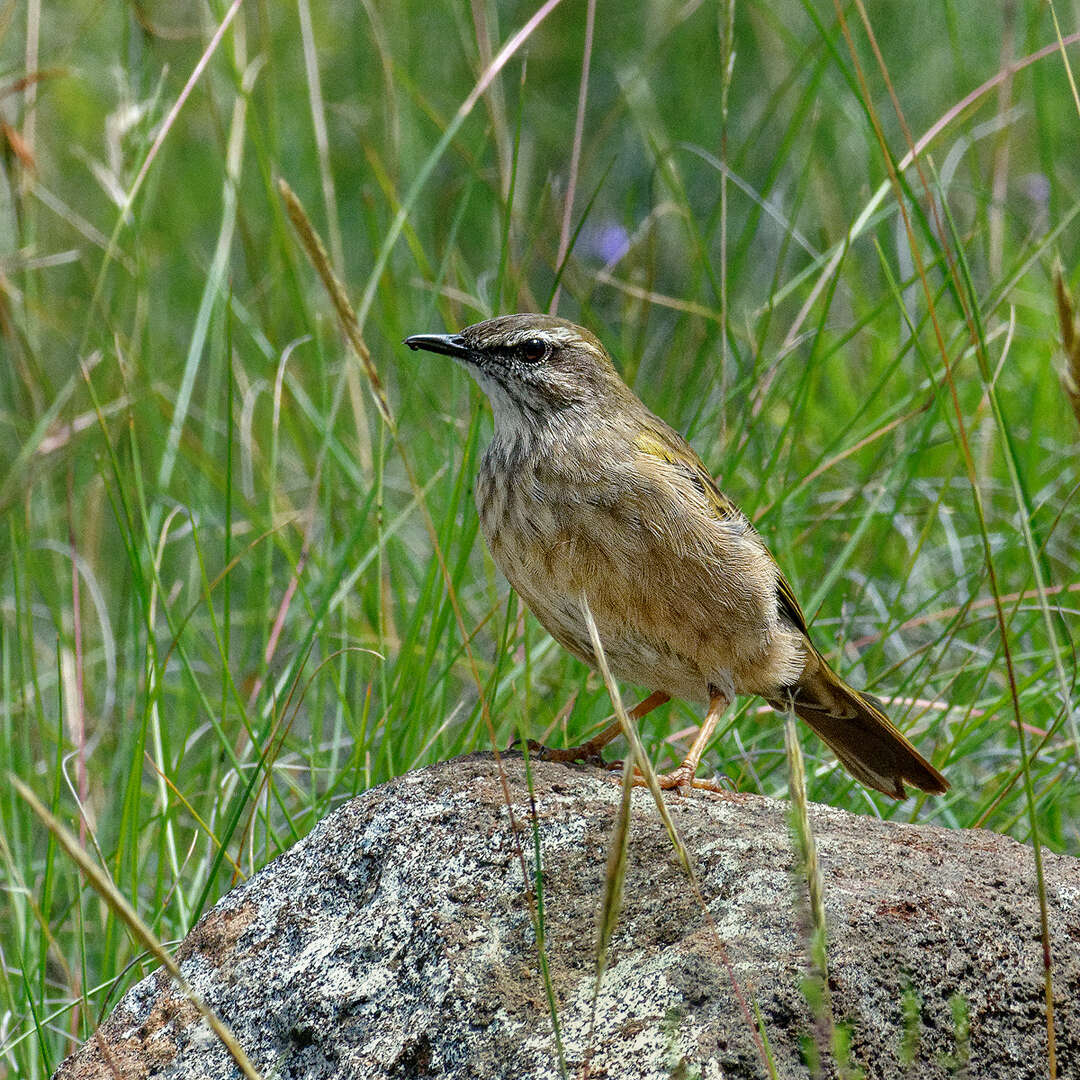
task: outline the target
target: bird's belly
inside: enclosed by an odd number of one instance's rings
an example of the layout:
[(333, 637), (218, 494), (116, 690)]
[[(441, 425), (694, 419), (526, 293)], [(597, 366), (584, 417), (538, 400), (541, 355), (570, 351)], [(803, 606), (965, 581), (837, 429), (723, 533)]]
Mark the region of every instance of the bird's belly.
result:
[(481, 477), (476, 494), (483, 532), (495, 561), (532, 612), (560, 644), (583, 661), (597, 665), (581, 604), (583, 597), (594, 618), (607, 663), (617, 678), (688, 700), (707, 702), (713, 693), (760, 692), (759, 683), (782, 685), (768, 673), (762, 678), (762, 664), (774, 664), (778, 644), (775, 621), (763, 607), (757, 582), (726, 581), (720, 558), (710, 560), (666, 549), (655, 533), (614, 506), (562, 505), (556, 500), (528, 498), (528, 485), (520, 484), (509, 490), (483, 491)]
[(524, 601), (556, 641), (574, 655), (594, 667), (598, 666), (583, 609), (583, 599), (592, 615), (609, 670), (618, 679), (691, 701), (707, 701), (710, 695), (709, 685), (721, 685), (726, 693), (732, 684), (730, 672), (725, 670), (706, 673), (695, 659), (680, 652), (676, 645), (660, 636), (653, 627), (633, 618), (624, 605), (612, 606), (597, 596), (597, 591), (585, 585), (574, 594), (548, 589), (536, 591), (531, 582), (519, 579), (516, 585), (512, 569), (507, 569), (507, 576)]

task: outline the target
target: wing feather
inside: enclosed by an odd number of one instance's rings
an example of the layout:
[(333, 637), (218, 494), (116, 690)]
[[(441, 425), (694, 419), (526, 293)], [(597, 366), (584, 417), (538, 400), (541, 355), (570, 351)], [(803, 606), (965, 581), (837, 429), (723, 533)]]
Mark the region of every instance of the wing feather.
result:
[[(646, 429), (635, 438), (635, 447), (641, 453), (672, 466), (686, 476), (702, 495), (715, 517), (724, 520), (742, 516), (740, 510), (720, 489), (703, 463), (693, 450), (671, 431)], [(807, 620), (790, 584), (777, 567), (776, 576), (777, 602), (781, 615), (809, 639)]]
[(684, 475), (700, 492), (716, 517), (722, 519), (732, 518), (740, 515), (738, 508), (718, 487), (704, 464), (688, 445), (675, 443), (672, 437), (675, 433), (643, 429), (635, 439), (635, 447), (641, 453), (671, 465)]

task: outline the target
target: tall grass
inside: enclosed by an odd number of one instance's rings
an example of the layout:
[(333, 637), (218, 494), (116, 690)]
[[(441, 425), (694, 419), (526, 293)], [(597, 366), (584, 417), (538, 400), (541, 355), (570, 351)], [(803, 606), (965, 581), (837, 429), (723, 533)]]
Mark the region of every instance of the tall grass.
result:
[[(644, 401), (689, 436), (729, 493), (755, 518), (803, 600), (819, 644), (853, 682), (871, 689), (954, 784), (947, 797), (893, 804), (854, 785), (812, 737), (801, 733), (809, 798), (880, 816), (992, 828), (1058, 851), (1080, 852), (1076, 669), (1072, 637), (1080, 601), (1077, 430), (1059, 375), (1054, 260), (1076, 295), (1080, 201), (1072, 10), (959, 2), (924, 8), (794, 3), (724, 4), (596, 5), (591, 49), (586, 48), (587, 3), (147, 4), (31, 1), (2, 11), (0, 91), (0, 763), (38, 792), (161, 941), (176, 941), (220, 894), (294, 842), (341, 800), (408, 769), (519, 735), (580, 741), (611, 712), (604, 681), (561, 652), (509, 593), (479, 541), (470, 485), (491, 421), (467, 377), (451, 365), (401, 349), (405, 334), (459, 326), (499, 311), (557, 308), (599, 333)], [(44, 1076), (153, 962), (9, 784), (1, 786), (0, 1069)], [(783, 721), (742, 700), (705, 761), (745, 790), (787, 793)], [(287, 180), (327, 240), (328, 262), (348, 286), (387, 407), (381, 411), (288, 221), (277, 180)], [(680, 760), (695, 710), (677, 702), (643, 721), (645, 748), (662, 765)]]

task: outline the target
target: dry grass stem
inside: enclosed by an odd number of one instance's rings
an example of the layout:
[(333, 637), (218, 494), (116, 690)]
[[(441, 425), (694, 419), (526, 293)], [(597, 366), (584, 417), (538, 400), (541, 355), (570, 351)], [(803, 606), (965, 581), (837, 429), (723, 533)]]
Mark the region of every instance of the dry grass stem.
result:
[(1078, 424), (1080, 424), (1080, 323), (1060, 268), (1055, 271), (1055, 292), (1062, 344), (1065, 357), (1065, 364), (1060, 374), (1062, 385)]

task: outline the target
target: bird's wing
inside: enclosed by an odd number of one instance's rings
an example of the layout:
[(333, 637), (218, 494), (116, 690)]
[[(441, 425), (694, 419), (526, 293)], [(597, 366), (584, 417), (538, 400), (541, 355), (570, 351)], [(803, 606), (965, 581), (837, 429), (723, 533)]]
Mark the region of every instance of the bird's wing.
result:
[[(644, 428), (635, 439), (635, 447), (641, 453), (670, 465), (686, 476), (702, 495), (713, 514), (719, 519), (729, 519), (741, 516), (741, 511), (719, 488), (701, 459), (683, 439), (666, 426), (655, 430)], [(806, 618), (790, 584), (778, 566), (776, 572), (777, 603), (781, 614), (797, 629), (809, 639), (809, 633)], [(771, 561), (775, 562), (762, 541), (761, 544)]]
[(781, 614), (787, 618), (802, 634), (809, 638), (809, 632), (805, 616), (790, 584), (782, 572), (777, 568), (777, 586), (778, 602)]
[(715, 516), (721, 519), (732, 518), (740, 515), (738, 508), (718, 487), (706, 467), (694, 451), (680, 439), (677, 443), (673, 437), (677, 433), (644, 429), (635, 439), (635, 447), (640, 453), (664, 462), (680, 471), (702, 494)]

